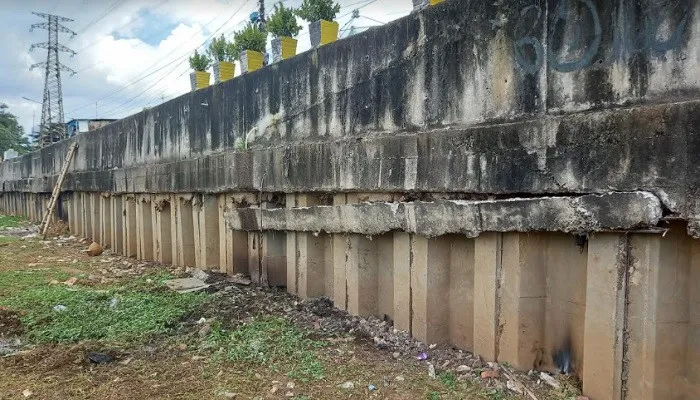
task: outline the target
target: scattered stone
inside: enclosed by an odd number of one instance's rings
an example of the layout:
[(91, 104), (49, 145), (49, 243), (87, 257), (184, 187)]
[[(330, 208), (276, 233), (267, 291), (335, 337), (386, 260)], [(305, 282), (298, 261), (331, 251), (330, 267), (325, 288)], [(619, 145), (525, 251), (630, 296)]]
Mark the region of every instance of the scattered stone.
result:
[(348, 381), (338, 386), (341, 388), (347, 390), (354, 389), (354, 382), (350, 381)]
[(437, 344), (430, 344), (429, 346), (429, 350), (430, 348), (431, 350), (436, 348), (437, 346)]
[(110, 308), (114, 309), (115, 308), (116, 308), (120, 301), (118, 298), (112, 298), (110, 301)]
[(406, 381), (404, 380), (406, 379), (402, 376), (400, 375), (395, 377), (395, 381), (400, 382)]
[(102, 254), (104, 250), (102, 246), (96, 242), (92, 242), (89, 246), (87, 252), (88, 256), (98, 256)]
[(206, 282), (210, 277), (210, 275), (206, 272), (200, 269), (194, 269), (191, 274), (192, 277), (196, 279), (203, 281), (201, 282)]
[(67, 307), (64, 305), (59, 304), (53, 307), (53, 311), (58, 312), (63, 312), (67, 310)]
[(548, 385), (556, 389), (560, 389), (561, 385), (555, 378), (548, 374), (544, 372), (540, 372), (540, 378)]
[(481, 378), (484, 379), (495, 379), (500, 377), (500, 372), (496, 370), (488, 370), (486, 371), (482, 371), (481, 374)]
[(434, 365), (432, 363), (428, 363), (428, 374), (430, 378), (434, 378), (436, 377), (436, 373)]
[(179, 279), (174, 279), (165, 281), (165, 285), (172, 290), (181, 293), (187, 293), (201, 291), (211, 286), (201, 280), (194, 278), (181, 278)]
[(200, 361), (206, 359), (206, 357), (204, 356), (196, 356), (196, 355), (192, 357), (192, 361)]
[(517, 394), (523, 395), (526, 394), (526, 391), (523, 384), (521, 382), (510, 379), (507, 382), (506, 387), (510, 390)]
[(295, 387), (295, 383), (291, 381), (287, 383), (286, 387), (289, 389), (294, 389)]
[(237, 396), (237, 394), (232, 392), (224, 392), (222, 395), (223, 397), (228, 398), (235, 399)]
[(371, 391), (375, 391), (377, 389), (375, 385), (371, 384), (368, 385), (368, 389), (371, 393)]
[(277, 387), (276, 385), (272, 387), (269, 392), (271, 393), (269, 394), (275, 394), (278, 390), (278, 385)]
[(461, 365), (456, 368), (456, 372), (460, 373), (464, 373), (472, 371), (472, 368), (469, 366), (465, 365)]
[(241, 285), (248, 286), (251, 284), (251, 280), (246, 276), (244, 274), (239, 273), (227, 278), (227, 280), (232, 283)]
[(72, 286), (76, 284), (78, 280), (78, 278), (76, 277), (72, 277), (70, 278), (64, 282), (63, 282), (65, 285)]
[(31, 397), (33, 394), (34, 393), (29, 390), (24, 390), (22, 393), (25, 398)]
[(96, 364), (106, 364), (111, 362), (114, 361), (114, 357), (104, 353), (94, 352), (89, 352), (88, 357), (89, 361)]
[(490, 368), (494, 370), (500, 370), (500, 365), (496, 362), (488, 362), (487, 364), (489, 367)]

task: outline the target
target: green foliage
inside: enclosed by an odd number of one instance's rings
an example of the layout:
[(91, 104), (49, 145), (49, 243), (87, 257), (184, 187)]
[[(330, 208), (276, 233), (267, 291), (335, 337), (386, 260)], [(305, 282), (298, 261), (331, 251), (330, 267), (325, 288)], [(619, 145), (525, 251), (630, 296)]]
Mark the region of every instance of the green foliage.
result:
[(266, 48), (267, 40), (267, 31), (261, 30), (255, 25), (248, 23), (246, 27), (234, 34), (235, 46), (239, 53), (246, 50), (250, 50), (264, 53)]
[(227, 41), (223, 34), (218, 38), (213, 38), (206, 53), (212, 62), (233, 62), (238, 59), (239, 53), (233, 41)]
[[(154, 284), (150, 285), (150, 291), (145, 290), (145, 283), (134, 282), (131, 286), (113, 287), (106, 290), (99, 290), (78, 286), (68, 287), (58, 284), (49, 284), (49, 279), (64, 280), (69, 277), (65, 273), (27, 270), (0, 272), (0, 305), (22, 312), (21, 321), (28, 331), (27, 336), (30, 341), (36, 343), (50, 343), (73, 342), (86, 340), (129, 341), (144, 339), (153, 334), (165, 333), (176, 327), (183, 317), (205, 301), (206, 294), (180, 294), (164, 290), (154, 291)], [(56, 305), (66, 306), (66, 311), (54, 311)]]
[(20, 154), (25, 153), (30, 147), (28, 139), (24, 134), (24, 130), (19, 124), (15, 115), (12, 114), (7, 111), (8, 107), (5, 103), (0, 103), (0, 157), (7, 150), (11, 148), (15, 150)]
[(267, 29), (273, 36), (280, 37), (296, 37), (301, 29), (301, 27), (297, 22), (295, 15), (295, 10), (291, 8), (287, 8), (280, 2), (274, 6), (274, 11), (267, 21)]
[(273, 369), (286, 369), (288, 377), (302, 381), (316, 380), (321, 379), (325, 376), (323, 364), (316, 354), (314, 350), (324, 346), (324, 343), (310, 339), (308, 335), (284, 319), (276, 317), (261, 317), (232, 331), (224, 329), (219, 325), (213, 327), (211, 332), (207, 339), (207, 347), (218, 349), (218, 359), (233, 363), (246, 363), (252, 365), (266, 365)]
[(190, 67), (195, 71), (206, 71), (210, 64), (212, 60), (206, 55), (202, 54), (200, 55), (196, 49), (194, 55), (189, 58)]
[(440, 380), (449, 390), (454, 391), (456, 388), (456, 381), (454, 373), (450, 371), (444, 371), (446, 372), (442, 372), (439, 376)]
[(21, 225), (25, 220), (23, 217), (17, 216), (0, 215), (0, 228), (5, 227), (17, 227)]
[(304, 0), (301, 6), (295, 11), (296, 15), (309, 22), (313, 22), (321, 20), (333, 21), (340, 10), (340, 5), (332, 0)]
[(439, 393), (435, 391), (432, 391), (428, 394), (427, 399), (430, 400), (440, 400), (441, 398), (440, 394)]

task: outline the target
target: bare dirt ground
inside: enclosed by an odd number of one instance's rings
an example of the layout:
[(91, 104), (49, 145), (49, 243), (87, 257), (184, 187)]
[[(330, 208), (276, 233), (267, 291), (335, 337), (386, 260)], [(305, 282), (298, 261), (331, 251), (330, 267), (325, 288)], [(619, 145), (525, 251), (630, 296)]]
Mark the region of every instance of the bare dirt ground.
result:
[(66, 235), (44, 241), (26, 236), (32, 233), (23, 222), (4, 218), (0, 227), (0, 399), (330, 399), (334, 398), (371, 399), (576, 399), (578, 382), (561, 376), (554, 379), (559, 390), (546, 385), (537, 374), (517, 373), (506, 365), (488, 364), (467, 352), (416, 342), (405, 334), (394, 330), (390, 321), (352, 317), (332, 307), (327, 298), (302, 301), (279, 289), (260, 289), (207, 270), (209, 287), (202, 292), (182, 294), (169, 290), (163, 282), (176, 277), (188, 277), (197, 271), (136, 261), (108, 252), (93, 258), (86, 254), (88, 243)]

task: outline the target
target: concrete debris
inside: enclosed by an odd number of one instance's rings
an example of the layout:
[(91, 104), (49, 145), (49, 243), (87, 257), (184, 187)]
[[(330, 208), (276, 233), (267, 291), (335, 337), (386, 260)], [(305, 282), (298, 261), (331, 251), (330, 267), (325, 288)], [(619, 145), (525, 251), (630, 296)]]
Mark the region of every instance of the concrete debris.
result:
[(106, 364), (111, 362), (114, 361), (114, 357), (110, 355), (105, 353), (96, 352), (92, 352), (88, 354), (88, 358), (90, 362), (97, 364)]
[(339, 385), (340, 388), (348, 390), (354, 389), (354, 382), (350, 381), (348, 381)]
[(561, 384), (554, 377), (550, 375), (545, 372), (540, 372), (539, 376), (541, 379), (543, 381), (550, 386), (556, 389), (560, 389), (561, 388)]
[(64, 285), (72, 286), (76, 284), (78, 280), (78, 278), (76, 277), (72, 277), (62, 283), (66, 284)]
[(436, 378), (436, 372), (435, 367), (432, 363), (428, 363), (428, 376), (433, 379)]
[(88, 255), (93, 256), (98, 256), (102, 254), (104, 250), (102, 246), (96, 242), (92, 242), (89, 246), (87, 252)]
[(191, 274), (192, 277), (201, 281), (205, 282), (209, 279), (210, 275), (206, 272), (200, 269), (194, 269)]
[(459, 373), (464, 373), (472, 371), (472, 368), (469, 366), (465, 365), (461, 365), (457, 367), (455, 371)]
[(496, 370), (485, 370), (487, 371), (482, 371), (480, 376), (481, 376), (482, 379), (492, 379), (499, 378), (500, 376), (500, 372)]
[(240, 273), (238, 273), (232, 276), (228, 277), (227, 276), (227, 281), (236, 284), (241, 285), (248, 286), (251, 284), (251, 280), (245, 275)]
[(207, 284), (201, 280), (194, 278), (179, 278), (165, 281), (165, 285), (172, 290), (181, 293), (187, 293), (200, 291), (208, 288), (212, 285)]

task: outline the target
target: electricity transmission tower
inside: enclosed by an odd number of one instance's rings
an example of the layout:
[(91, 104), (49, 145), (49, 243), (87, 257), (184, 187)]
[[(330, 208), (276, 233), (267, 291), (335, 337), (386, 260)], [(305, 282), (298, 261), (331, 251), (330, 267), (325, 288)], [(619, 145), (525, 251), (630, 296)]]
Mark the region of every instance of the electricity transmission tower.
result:
[(30, 31), (36, 28), (48, 30), (48, 41), (43, 43), (31, 44), (30, 51), (36, 48), (47, 48), (47, 61), (32, 65), (29, 70), (39, 67), (45, 67), (45, 83), (39, 136), (37, 146), (43, 147), (67, 137), (64, 118), (61, 79), (61, 71), (69, 72), (72, 76), (76, 72), (59, 62), (59, 51), (66, 52), (74, 56), (76, 52), (62, 45), (58, 41), (59, 32), (68, 33), (75, 37), (75, 33), (58, 22), (72, 22), (72, 19), (50, 14), (32, 12), (36, 15), (47, 20), (47, 22), (32, 24)]

